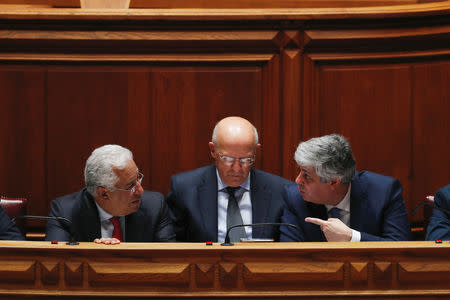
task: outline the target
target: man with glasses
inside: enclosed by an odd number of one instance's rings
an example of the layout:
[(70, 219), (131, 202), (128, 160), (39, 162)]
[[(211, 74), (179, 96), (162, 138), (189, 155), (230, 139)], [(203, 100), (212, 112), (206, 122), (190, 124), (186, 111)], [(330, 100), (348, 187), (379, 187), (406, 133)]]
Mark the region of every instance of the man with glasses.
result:
[[(223, 242), (228, 228), (233, 225), (259, 223), (276, 222), (280, 221), (283, 205), (281, 195), (284, 185), (291, 183), (283, 178), (251, 168), (256, 157), (256, 151), (259, 147), (257, 129), (248, 121), (239, 117), (229, 117), (222, 120), (215, 126), (209, 146), (211, 156), (215, 160), (215, 164), (172, 176), (171, 189), (168, 195), (167, 201), (170, 208), (176, 235), (178, 241), (193, 242), (204, 242), (208, 241)], [(231, 240), (235, 242), (247, 238), (272, 238), (279, 241), (279, 228), (276, 226), (236, 227), (230, 232)]]
[(45, 240), (69, 241), (72, 234), (76, 241), (115, 244), (122, 242), (161, 242), (174, 241), (175, 236), (173, 230), (166, 203), (162, 194), (155, 192), (145, 191), (141, 185), (144, 175), (140, 173), (134, 161), (131, 151), (118, 145), (106, 145), (94, 150), (86, 162), (85, 173), (86, 187), (79, 192), (61, 197), (52, 201), (50, 216), (65, 218), (70, 221), (58, 220), (48, 220)]

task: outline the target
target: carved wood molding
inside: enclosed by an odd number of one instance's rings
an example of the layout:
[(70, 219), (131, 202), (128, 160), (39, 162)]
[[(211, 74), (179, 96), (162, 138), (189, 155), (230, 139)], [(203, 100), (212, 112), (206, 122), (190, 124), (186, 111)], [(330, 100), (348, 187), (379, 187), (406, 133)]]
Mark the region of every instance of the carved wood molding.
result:
[(267, 244), (262, 246), (242, 245), (232, 248), (223, 247), (218, 244), (207, 246), (200, 244), (127, 244), (105, 247), (88, 243), (73, 247), (58, 245), (51, 247), (46, 242), (0, 242), (0, 295), (14, 294), (19, 295), (68, 295), (81, 297), (86, 295), (120, 297), (134, 296), (163, 297), (167, 296), (178, 297), (186, 296), (237, 297), (249, 296), (257, 298), (271, 295), (281, 297), (296, 296), (301, 297), (325, 295), (325, 291), (334, 295), (345, 295), (354, 297), (376, 295), (394, 296), (407, 295), (416, 298), (432, 295), (449, 295), (450, 263), (448, 259), (449, 244), (436, 245), (430, 242), (361, 243), (355, 247), (349, 243), (323, 243), (297, 243)]
[(248, 8), (191, 8), (176, 7), (164, 8), (157, 7), (150, 9), (138, 9), (94, 10), (71, 8), (73, 9), (35, 8), (22, 9), (14, 6), (0, 11), (0, 19), (12, 19), (83, 20), (156, 20), (187, 21), (216, 21), (221, 20), (234, 21), (243, 19), (248, 20), (328, 20), (396, 18), (432, 16), (444, 16), (450, 14), (450, 1), (443, 1), (417, 4), (365, 7), (341, 7), (329, 5), (322, 7), (306, 8), (293, 5), (288, 5), (284, 7), (274, 7), (273, 1), (267, 1), (271, 8), (258, 7)]

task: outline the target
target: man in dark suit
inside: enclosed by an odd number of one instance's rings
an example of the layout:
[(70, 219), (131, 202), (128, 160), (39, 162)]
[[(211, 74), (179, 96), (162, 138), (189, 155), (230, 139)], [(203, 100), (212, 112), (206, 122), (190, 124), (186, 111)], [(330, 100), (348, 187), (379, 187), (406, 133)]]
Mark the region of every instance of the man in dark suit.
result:
[(427, 229), (426, 240), (450, 240), (450, 184), (437, 191), (434, 198), (434, 205), (433, 214), (431, 218)]
[(20, 231), (1, 206), (0, 207), (0, 240), (24, 240), (24, 238), (22, 235)]
[[(256, 150), (260, 147), (256, 128), (245, 119), (237, 117), (229, 117), (220, 121), (214, 129), (211, 141), (209, 145), (211, 156), (215, 159), (215, 164), (172, 176), (171, 187), (167, 200), (171, 213), (178, 241), (193, 242), (218, 241), (223, 243), (227, 229), (232, 225), (271, 222), (280, 222), (283, 204), (281, 200), (281, 195), (284, 185), (291, 183), (283, 178), (251, 168), (255, 160)], [(279, 239), (279, 228), (273, 226), (249, 227), (232, 229), (230, 233), (232, 241), (238, 241), (242, 238), (268, 238)]]
[(69, 240), (72, 233), (77, 241), (116, 244), (122, 241), (131, 242), (160, 242), (175, 241), (172, 225), (163, 195), (155, 192), (144, 191), (141, 185), (143, 176), (139, 171), (133, 159), (131, 151), (118, 145), (106, 145), (94, 150), (86, 162), (85, 173), (86, 187), (78, 192), (52, 200), (50, 216), (62, 217), (68, 219), (70, 223), (60, 220), (49, 220), (47, 224), (46, 240)]
[(300, 168), (300, 173), (296, 179), (296, 183), (286, 187), (283, 197), (286, 205), (282, 218), (283, 222), (290, 223), (298, 226), (300, 230), (290, 227), (281, 229), (281, 241), (291, 242), (298, 241), (312, 242), (325, 241), (371, 241), (394, 240), (410, 240), (410, 230), (400, 182), (393, 178), (366, 171), (355, 172), (356, 164), (348, 141), (340, 135), (333, 134), (301, 142), (295, 153), (295, 159)]

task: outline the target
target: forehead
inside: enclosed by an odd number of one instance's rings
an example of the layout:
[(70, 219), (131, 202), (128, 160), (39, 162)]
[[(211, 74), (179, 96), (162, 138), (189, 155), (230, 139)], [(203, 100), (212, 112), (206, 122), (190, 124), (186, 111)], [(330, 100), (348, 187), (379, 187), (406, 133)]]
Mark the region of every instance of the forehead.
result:
[(134, 161), (135, 160), (131, 160), (126, 166), (124, 169), (120, 169), (114, 168), (113, 169), (118, 178), (118, 183), (121, 184), (126, 184), (134, 181), (135, 180), (138, 173), (138, 169)]
[(252, 155), (255, 149), (255, 147), (254, 143), (250, 142), (251, 143), (244, 143), (240, 142), (236, 142), (222, 143), (218, 143), (215, 147), (217, 151), (221, 152), (222, 154), (231, 156), (235, 156), (239, 157)]

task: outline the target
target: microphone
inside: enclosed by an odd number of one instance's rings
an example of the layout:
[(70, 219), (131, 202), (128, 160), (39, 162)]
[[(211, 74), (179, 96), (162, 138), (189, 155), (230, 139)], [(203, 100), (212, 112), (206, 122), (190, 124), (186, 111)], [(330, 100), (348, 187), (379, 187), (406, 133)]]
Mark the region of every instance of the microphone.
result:
[(439, 210), (443, 212), (449, 217), (450, 217), (450, 211), (435, 205), (425, 201), (421, 201), (423, 202), (419, 202), (415, 208), (413, 209), (412, 214), (413, 215), (417, 213), (418, 209), (422, 206), (426, 206)]
[(55, 220), (59, 222), (69, 233), (70, 237), (70, 240), (65, 244), (70, 245), (77, 245), (79, 244), (75, 239), (71, 226), (69, 226), (73, 223), (68, 219), (63, 217), (55, 216), (40, 216), (29, 215), (25, 215), (21, 216), (17, 216), (11, 219), (14, 221), (18, 218), (22, 219), (27, 219), (48, 220)]
[(239, 224), (231, 226), (227, 229), (226, 235), (225, 238), (224, 243), (220, 244), (223, 246), (230, 246), (234, 245), (234, 244), (230, 242), (230, 239), (229, 234), (232, 229), (239, 227), (244, 227), (249, 226), (253, 227), (260, 226), (288, 226), (299, 230), (301, 229), (297, 226), (292, 224), (286, 223), (254, 223), (252, 224)]

